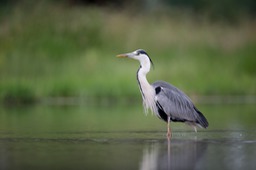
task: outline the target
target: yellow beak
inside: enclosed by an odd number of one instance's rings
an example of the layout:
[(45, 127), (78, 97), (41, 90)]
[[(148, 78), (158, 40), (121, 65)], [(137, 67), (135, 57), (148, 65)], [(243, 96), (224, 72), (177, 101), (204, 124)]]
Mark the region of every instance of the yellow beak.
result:
[(120, 54), (115, 57), (122, 58), (127, 58), (129, 56), (126, 54)]

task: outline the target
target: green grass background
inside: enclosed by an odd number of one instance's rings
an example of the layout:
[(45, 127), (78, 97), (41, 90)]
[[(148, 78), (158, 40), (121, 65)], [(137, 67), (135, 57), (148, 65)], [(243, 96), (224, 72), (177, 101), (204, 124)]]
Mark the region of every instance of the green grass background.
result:
[(7, 103), (29, 103), (52, 97), (71, 97), (80, 98), (90, 101), (101, 99), (105, 100), (119, 101), (124, 98), (132, 101), (140, 97), (135, 75), (139, 66), (139, 62), (126, 59), (116, 59), (116, 54), (132, 51), (141, 48), (146, 50), (155, 64), (155, 68), (148, 74), (148, 81), (164, 80), (169, 82), (183, 90), (190, 96), (211, 95), (256, 95), (256, 21), (243, 16), (237, 22), (212, 21), (204, 17), (198, 17), (182, 11), (176, 15), (165, 12), (138, 12), (134, 10), (87, 6), (77, 6), (71, 7), (46, 1), (31, 5), (19, 4), (2, 11), (0, 17), (0, 101)]

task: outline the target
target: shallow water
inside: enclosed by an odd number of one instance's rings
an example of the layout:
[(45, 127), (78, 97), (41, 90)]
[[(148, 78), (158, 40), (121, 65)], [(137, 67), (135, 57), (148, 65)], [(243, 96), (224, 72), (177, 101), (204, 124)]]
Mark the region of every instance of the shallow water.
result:
[(119, 106), (70, 106), (66, 107), (46, 106), (42, 106), (11, 108), (4, 107), (0, 111), (0, 169), (143, 169), (151, 170), (160, 169), (255, 169), (256, 164), (255, 160), (256, 156), (256, 126), (255, 122), (256, 118), (256, 107), (253, 105), (200, 105), (198, 107), (206, 116), (210, 124), (209, 129), (199, 129), (197, 134), (189, 127), (180, 123), (171, 123), (173, 134), (171, 141), (166, 139), (166, 124), (154, 116), (149, 115), (145, 116), (142, 112), (142, 106)]

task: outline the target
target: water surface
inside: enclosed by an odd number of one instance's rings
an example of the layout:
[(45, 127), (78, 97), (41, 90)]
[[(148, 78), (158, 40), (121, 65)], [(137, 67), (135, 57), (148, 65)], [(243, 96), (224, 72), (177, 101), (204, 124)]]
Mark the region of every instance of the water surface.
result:
[(144, 116), (141, 105), (123, 106), (125, 105), (113, 106), (46, 106), (42, 105), (30, 107), (15, 107), (17, 108), (3, 107), (0, 110), (0, 169), (143, 169), (151, 170), (162, 169), (255, 169), (256, 164), (255, 160), (256, 156), (256, 126), (255, 122), (256, 118), (256, 108), (253, 104), (248, 105), (199, 105), (200, 110), (204, 113), (210, 124), (209, 128), (205, 130), (201, 129), (196, 134), (189, 126), (179, 123), (171, 123), (173, 134), (171, 141), (166, 139), (166, 124), (154, 116), (150, 115)]

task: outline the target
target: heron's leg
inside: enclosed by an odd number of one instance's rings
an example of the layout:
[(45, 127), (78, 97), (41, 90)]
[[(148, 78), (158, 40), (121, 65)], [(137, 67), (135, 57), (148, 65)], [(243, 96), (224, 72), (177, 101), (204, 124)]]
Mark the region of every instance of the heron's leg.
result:
[(172, 132), (171, 134), (170, 121), (170, 117), (168, 115), (167, 124), (167, 137), (168, 139), (171, 138)]

